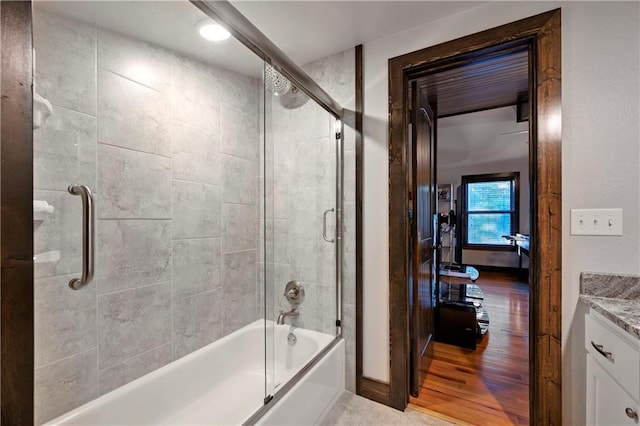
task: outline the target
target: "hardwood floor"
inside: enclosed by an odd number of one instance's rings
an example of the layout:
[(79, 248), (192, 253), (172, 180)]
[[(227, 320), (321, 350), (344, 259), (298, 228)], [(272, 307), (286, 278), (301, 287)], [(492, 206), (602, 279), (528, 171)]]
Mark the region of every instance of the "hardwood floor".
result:
[(529, 286), (508, 273), (482, 272), (476, 283), (484, 292), (484, 305), (491, 319), (489, 330), (479, 343), (475, 351), (451, 345), (435, 342), (434, 357), (418, 397), (410, 397), (410, 404), (458, 420), (463, 424), (488, 425), (529, 424)]

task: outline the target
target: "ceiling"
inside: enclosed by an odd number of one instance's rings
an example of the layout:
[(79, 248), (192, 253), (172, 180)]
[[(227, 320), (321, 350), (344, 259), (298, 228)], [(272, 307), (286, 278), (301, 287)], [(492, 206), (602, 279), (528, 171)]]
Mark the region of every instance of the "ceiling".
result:
[(375, 40), (488, 3), (487, 1), (338, 1), (256, 1), (232, 0), (231, 3), (295, 62), (302, 64)]
[[(488, 2), (446, 1), (251, 1), (233, 0), (232, 4), (294, 61), (300, 65), (347, 49), (359, 44), (377, 39), (481, 5)], [(127, 35), (177, 51), (200, 60), (250, 75), (259, 75), (263, 65), (249, 50), (233, 39), (217, 43), (206, 42), (197, 35), (195, 27), (198, 22), (205, 18), (204, 14), (186, 0), (170, 1), (67, 1), (35, 0), (35, 10), (45, 10)]]
[(417, 81), (421, 89), (425, 90), (430, 101), (434, 103), (439, 117), (444, 117), (508, 105), (514, 105), (519, 100), (519, 96), (523, 96), (526, 101), (528, 90), (528, 51), (525, 47), (518, 51), (510, 52), (504, 54), (500, 53), (474, 61), (458, 67), (433, 74), (421, 78)]
[(529, 143), (528, 122), (516, 123), (516, 106), (510, 106), (473, 113), (438, 119), (438, 166), (443, 167), (463, 167), (473, 164), (475, 165), (528, 158)]
[(208, 17), (186, 0), (180, 1), (65, 1), (35, 0), (35, 15), (42, 10), (54, 13), (152, 43), (179, 52), (207, 63), (218, 65), (248, 75), (259, 75), (263, 66), (262, 61), (233, 37), (223, 42), (212, 43), (205, 40), (197, 34), (196, 27), (199, 22)]

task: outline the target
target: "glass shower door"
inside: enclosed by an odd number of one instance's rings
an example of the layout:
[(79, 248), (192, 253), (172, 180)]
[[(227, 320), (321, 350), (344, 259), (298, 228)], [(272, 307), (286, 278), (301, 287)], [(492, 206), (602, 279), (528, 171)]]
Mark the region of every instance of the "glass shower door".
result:
[(274, 395), (336, 336), (337, 303), (336, 282), (336, 159), (335, 118), (269, 65), (265, 69), (265, 178), (267, 189), (265, 219), (267, 235), (265, 249), (267, 265), (266, 296), (266, 316), (268, 320), (267, 351), (267, 393)]

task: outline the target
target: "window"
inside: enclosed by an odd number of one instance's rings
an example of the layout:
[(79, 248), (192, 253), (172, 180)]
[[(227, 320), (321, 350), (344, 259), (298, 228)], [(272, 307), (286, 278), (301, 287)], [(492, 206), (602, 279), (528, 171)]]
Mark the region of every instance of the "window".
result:
[(514, 235), (518, 228), (518, 206), (519, 172), (467, 176), (462, 176), (463, 228), (463, 247), (469, 249), (504, 250), (512, 250), (513, 248), (508, 240), (501, 237), (505, 235)]

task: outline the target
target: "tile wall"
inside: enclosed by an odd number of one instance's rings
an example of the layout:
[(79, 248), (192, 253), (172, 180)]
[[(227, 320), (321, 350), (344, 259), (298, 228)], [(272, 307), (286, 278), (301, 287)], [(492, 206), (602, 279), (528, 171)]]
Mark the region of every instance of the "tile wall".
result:
[[(35, 13), (36, 91), (53, 103), (54, 111), (47, 124), (34, 132), (34, 199), (45, 200), (56, 209), (50, 217), (35, 223), (35, 251), (44, 260), (36, 263), (35, 303), (36, 321), (36, 423), (47, 421), (193, 351), (261, 317), (262, 284), (260, 200), (261, 161), (267, 154), (267, 187), (274, 190), (267, 198), (267, 270), (273, 281), (266, 294), (268, 317), (289, 306), (282, 296), (284, 285), (290, 279), (302, 280), (307, 294), (298, 325), (333, 334), (335, 330), (335, 245), (322, 240), (322, 213), (335, 205), (335, 149), (331, 116), (311, 101), (296, 109), (285, 109), (275, 98), (267, 99), (267, 148), (260, 150), (261, 87), (258, 80), (193, 60), (165, 49), (56, 15)], [(352, 112), (345, 119), (345, 138), (343, 334), (347, 342), (347, 389), (355, 390), (355, 137)], [(96, 281), (81, 291), (71, 291), (66, 283), (81, 272), (81, 202), (65, 190), (70, 183), (87, 184), (94, 192), (97, 206)], [(348, 110), (354, 110), (355, 87), (354, 48), (302, 67)], [(333, 216), (330, 212), (328, 234), (333, 235)]]
[(355, 187), (355, 76), (355, 49), (353, 48), (308, 64), (301, 67), (345, 109), (343, 142), (344, 148), (344, 175), (343, 198), (344, 203), (343, 222), (343, 245), (344, 249), (342, 266), (343, 272), (342, 305), (342, 331), (346, 346), (345, 374), (347, 391), (355, 392), (355, 345), (356, 341), (355, 330), (355, 258), (356, 246), (355, 223), (356, 200)]
[[(35, 223), (36, 276), (35, 289), (36, 423), (47, 421), (228, 334), (258, 318), (257, 270), (259, 106), (259, 80), (204, 64), (159, 47), (38, 10), (33, 24), (36, 55), (36, 91), (53, 103), (54, 113), (46, 124), (34, 132), (34, 199), (45, 200), (55, 208), (53, 215)], [(65, 191), (70, 183), (86, 184), (94, 191), (96, 203), (96, 276), (94, 282), (81, 291), (71, 291), (66, 283), (81, 272), (81, 201)], [(48, 252), (54, 261), (41, 261)]]

